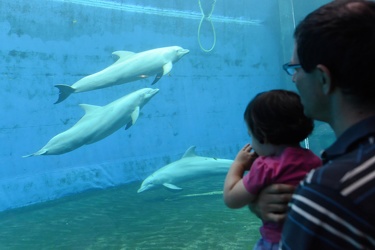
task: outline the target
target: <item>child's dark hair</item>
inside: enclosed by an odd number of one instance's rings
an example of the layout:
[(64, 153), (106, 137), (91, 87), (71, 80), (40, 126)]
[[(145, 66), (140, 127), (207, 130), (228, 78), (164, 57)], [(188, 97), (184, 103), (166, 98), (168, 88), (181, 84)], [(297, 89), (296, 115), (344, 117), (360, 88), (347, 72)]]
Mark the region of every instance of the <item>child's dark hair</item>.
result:
[(244, 118), (254, 137), (262, 143), (266, 141), (269, 143), (277, 145), (284, 144), (293, 144), (298, 143), (305, 139), (313, 130), (314, 126), (313, 120), (305, 116), (299, 95), (293, 92), (285, 90), (273, 90), (257, 94), (247, 107), (244, 114)]

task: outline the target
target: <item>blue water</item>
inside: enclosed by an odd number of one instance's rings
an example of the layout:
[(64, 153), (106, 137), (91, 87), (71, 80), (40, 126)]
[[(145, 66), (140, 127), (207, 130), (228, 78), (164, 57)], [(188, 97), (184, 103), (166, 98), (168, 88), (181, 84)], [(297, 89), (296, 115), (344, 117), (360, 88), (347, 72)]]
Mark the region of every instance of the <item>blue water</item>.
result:
[[(277, 88), (296, 90), (290, 78), (282, 70), (281, 65), (290, 59), (293, 46), (292, 34), (295, 24), (311, 10), (328, 1), (324, 0), (305, 2), (300, 1), (248, 0), (229, 1), (139, 0), (119, 1), (97, 0), (28, 0), (1, 0), (0, 5), (0, 74), (1, 78), (0, 111), (0, 249), (249, 249), (259, 237), (258, 229), (260, 222), (247, 209), (231, 210), (224, 206), (221, 195), (224, 177), (201, 176), (187, 183), (182, 192), (173, 193), (160, 189), (136, 194), (141, 182), (154, 171), (180, 158), (190, 146), (195, 146), (198, 156), (233, 159), (241, 147), (250, 140), (243, 119), (243, 111), (250, 99), (259, 92)], [(142, 88), (159, 88), (159, 92), (142, 108), (137, 122), (127, 130), (122, 128), (102, 140), (60, 155), (23, 157), (39, 150), (54, 136), (73, 127), (84, 114), (79, 104), (103, 106)], [(58, 97), (57, 83), (71, 85), (82, 78), (102, 70), (115, 62), (111, 52), (122, 50), (137, 52), (174, 45), (189, 49), (189, 53), (174, 64), (172, 70), (152, 86), (154, 76), (141, 80), (107, 88), (74, 94), (59, 104), (54, 104)], [(309, 147), (317, 154), (333, 140), (333, 133), (326, 125), (317, 123), (314, 133), (309, 139)]]

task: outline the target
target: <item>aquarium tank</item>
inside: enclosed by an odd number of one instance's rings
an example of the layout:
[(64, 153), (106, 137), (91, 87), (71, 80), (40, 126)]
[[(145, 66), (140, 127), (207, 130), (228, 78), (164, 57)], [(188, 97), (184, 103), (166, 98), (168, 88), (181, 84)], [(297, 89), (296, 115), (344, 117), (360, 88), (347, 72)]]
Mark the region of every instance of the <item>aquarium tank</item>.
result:
[[(250, 140), (242, 114), (248, 103), (257, 93), (273, 89), (296, 90), (291, 77), (285, 74), (281, 65), (291, 60), (294, 28), (305, 15), (328, 1), (222, 0), (126, 0), (1, 0), (0, 5), (0, 72), (1, 76), (0, 107), (0, 249), (250, 249), (260, 237), (259, 230), (260, 220), (246, 208), (231, 210), (224, 205), (222, 191), (225, 175), (238, 150)], [(327, 124), (316, 122), (314, 133), (301, 144), (318, 154), (333, 141), (334, 136)]]

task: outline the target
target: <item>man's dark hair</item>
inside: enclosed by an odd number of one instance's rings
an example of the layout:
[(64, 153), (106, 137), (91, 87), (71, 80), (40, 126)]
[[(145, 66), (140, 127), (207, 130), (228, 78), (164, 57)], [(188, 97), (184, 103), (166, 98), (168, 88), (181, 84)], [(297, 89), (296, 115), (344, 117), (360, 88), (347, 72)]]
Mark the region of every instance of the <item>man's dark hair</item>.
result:
[(319, 8), (305, 17), (297, 27), (294, 34), (296, 42), (298, 56), (303, 69), (307, 72), (311, 72), (319, 64), (325, 65), (331, 72), (332, 83), (346, 94), (352, 96), (357, 103), (375, 103), (375, 1), (351, 0), (336, 0)]
[(303, 107), (301, 103), (299, 95), (293, 92), (285, 90), (272, 90), (257, 94), (247, 107), (244, 114), (244, 118), (253, 135), (258, 141), (263, 142), (267, 141), (269, 143), (278, 145), (283, 144), (293, 144), (301, 142), (304, 139), (311, 133), (314, 127), (313, 120), (305, 116)]

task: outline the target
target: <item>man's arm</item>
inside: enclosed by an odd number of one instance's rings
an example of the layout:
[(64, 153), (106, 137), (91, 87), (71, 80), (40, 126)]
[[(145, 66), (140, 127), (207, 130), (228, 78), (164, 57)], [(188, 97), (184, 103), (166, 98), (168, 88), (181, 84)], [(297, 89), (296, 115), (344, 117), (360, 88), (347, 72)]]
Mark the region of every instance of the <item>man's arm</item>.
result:
[(285, 221), (288, 206), (288, 202), (290, 201), (295, 189), (295, 187), (291, 185), (283, 184), (272, 184), (261, 191), (254, 202), (250, 203), (249, 207), (252, 212), (261, 219), (265, 221), (269, 221), (278, 223)]

